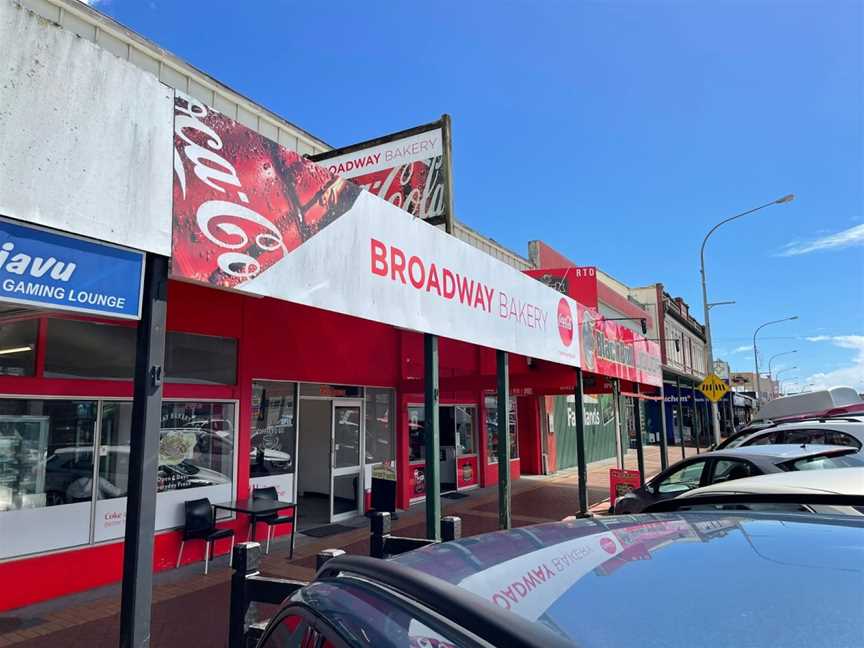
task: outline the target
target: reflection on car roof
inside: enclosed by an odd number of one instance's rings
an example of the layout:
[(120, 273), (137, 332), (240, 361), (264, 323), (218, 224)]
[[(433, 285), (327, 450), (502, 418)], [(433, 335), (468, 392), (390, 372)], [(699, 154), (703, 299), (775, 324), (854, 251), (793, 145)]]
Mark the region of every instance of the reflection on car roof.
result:
[(814, 444), (777, 444), (771, 445), (740, 446), (706, 453), (700, 456), (732, 456), (742, 458), (749, 456), (763, 458), (791, 459), (809, 456), (842, 449), (853, 453), (855, 449), (848, 446), (841, 446)]

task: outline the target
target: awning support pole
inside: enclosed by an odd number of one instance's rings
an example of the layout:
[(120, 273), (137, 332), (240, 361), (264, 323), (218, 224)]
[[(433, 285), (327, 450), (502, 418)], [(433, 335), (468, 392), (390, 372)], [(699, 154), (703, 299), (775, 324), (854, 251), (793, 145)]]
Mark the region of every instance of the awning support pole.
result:
[(620, 384), (617, 378), (611, 379), (612, 385), (612, 396), (615, 434), (617, 467), (622, 470), (625, 466), (625, 455), (626, 451), (623, 446), (622, 435), (622, 429), (623, 425), (622, 418), (621, 405)]
[(667, 427), (666, 413), (665, 390), (665, 384), (661, 379), (660, 394), (660, 399), (661, 433), (660, 438), (661, 456), (660, 454), (661, 464), (661, 471), (665, 470), (668, 466), (668, 450)]
[(692, 432), (695, 440), (696, 448), (696, 455), (700, 454), (700, 439), (699, 439), (701, 431), (701, 419), (698, 414), (696, 403), (696, 395), (697, 391), (694, 382), (691, 386), (692, 400), (691, 404), (692, 424)]
[(142, 310), (142, 317), (137, 326), (127, 498), (120, 623), (120, 648), (144, 648), (149, 646), (152, 596), (153, 546), (154, 541), (158, 459), (159, 453), (166, 318), (168, 258), (148, 253), (146, 257)]
[(728, 411), (728, 430), (729, 436), (735, 432), (734, 411), (734, 393), (730, 390), (727, 395), (729, 404)]
[(431, 540), (440, 541), (441, 496), (440, 473), (439, 377), (438, 336), (426, 333), (424, 337), (424, 380), (425, 392), (424, 409), (425, 463), (424, 476), (426, 499), (426, 537)]
[(637, 395), (634, 399), (634, 412), (636, 440), (637, 460), (637, 464), (640, 475), (640, 486), (644, 486), (645, 480), (644, 443), (643, 442), (642, 409), (642, 399), (638, 397), (640, 389), (637, 382), (634, 389)]
[(510, 529), (512, 525), (511, 516), (510, 448), (509, 429), (509, 378), (508, 355), (506, 351), (496, 350), (497, 368), (497, 431), (498, 437), (497, 446), (498, 474), (499, 529)]
[(587, 464), (585, 451), (584, 428), (584, 391), (582, 369), (576, 367), (576, 379), (574, 391), (574, 402), (576, 433), (579, 511), (580, 516), (587, 516), (588, 510)]
[(683, 399), (680, 378), (676, 376), (677, 400), (678, 421), (680, 429), (680, 437), (682, 460), (686, 457), (685, 447), (684, 430), (683, 408), (682, 397)]

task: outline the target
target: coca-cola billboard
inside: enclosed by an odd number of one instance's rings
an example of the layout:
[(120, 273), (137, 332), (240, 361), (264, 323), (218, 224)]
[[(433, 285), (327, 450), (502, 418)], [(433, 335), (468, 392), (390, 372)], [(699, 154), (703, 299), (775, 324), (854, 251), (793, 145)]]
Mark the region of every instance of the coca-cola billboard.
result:
[(448, 232), (452, 231), (449, 116), (444, 115), (440, 121), (308, 157), (332, 173), (346, 179), (417, 217), (433, 224), (444, 224)]

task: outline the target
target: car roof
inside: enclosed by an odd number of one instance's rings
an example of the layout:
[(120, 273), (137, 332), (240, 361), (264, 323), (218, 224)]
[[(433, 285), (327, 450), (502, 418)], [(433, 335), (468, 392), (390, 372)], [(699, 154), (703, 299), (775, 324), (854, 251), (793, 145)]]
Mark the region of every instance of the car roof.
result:
[(834, 388), (781, 397), (764, 403), (755, 414), (754, 420), (772, 419), (780, 417), (789, 416), (811, 412), (825, 411), (846, 406), (862, 404), (862, 399), (855, 390), (849, 387), (834, 387)]
[[(433, 545), (398, 556), (393, 560), (444, 580), (524, 618), (543, 625), (585, 647), (661, 645), (672, 648), (701, 645), (786, 645), (815, 646), (856, 645), (864, 631), (861, 547), (864, 543), (864, 522), (830, 516), (752, 513), (691, 512), (676, 514), (617, 516), (530, 526)], [(808, 587), (793, 586), (804, 581)]]
[[(864, 418), (843, 416), (842, 418), (814, 418), (788, 422), (778, 422), (769, 429), (773, 431), (778, 430), (808, 428), (817, 428), (824, 427), (848, 432), (859, 435), (864, 435)], [(753, 432), (762, 432), (767, 429), (761, 429)]]
[(835, 451), (844, 450), (850, 452), (855, 450), (847, 446), (841, 446), (814, 444), (770, 444), (767, 445), (741, 446), (703, 453), (696, 457), (723, 457), (727, 456), (739, 458), (745, 458), (788, 460), (813, 456)]
[(776, 473), (738, 479), (731, 481), (714, 484), (689, 491), (678, 497), (684, 498), (723, 493), (750, 493), (754, 494), (783, 493), (809, 493), (820, 492), (864, 496), (864, 467), (847, 467), (827, 470), (799, 471)]

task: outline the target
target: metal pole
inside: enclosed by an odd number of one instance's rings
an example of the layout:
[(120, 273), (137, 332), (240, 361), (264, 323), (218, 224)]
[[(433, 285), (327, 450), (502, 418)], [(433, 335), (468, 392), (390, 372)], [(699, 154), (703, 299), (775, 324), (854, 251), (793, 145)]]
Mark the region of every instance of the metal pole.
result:
[(682, 401), (682, 394), (680, 378), (676, 376), (677, 400), (677, 408), (680, 431), (680, 437), (682, 460), (686, 457), (685, 449), (684, 432), (683, 406)]
[(700, 455), (700, 448), (699, 439), (701, 424), (696, 407), (696, 392), (695, 383), (691, 383), (691, 392), (692, 396), (691, 407), (691, 433), (695, 440), (696, 453)]
[[(703, 239), (700, 249), (700, 269), (702, 284), (706, 341), (706, 355), (708, 360), (707, 373), (713, 373), (713, 356), (709, 317), (709, 311), (704, 259), (705, 246), (710, 237), (718, 228), (727, 223), (775, 204), (782, 204), (790, 202), (794, 199), (794, 194), (789, 194), (780, 198), (725, 219), (713, 226)], [(717, 418), (717, 410), (716, 403), (712, 403), (712, 425), (715, 439), (715, 443), (719, 443), (719, 422)]]
[(497, 450), (498, 470), (499, 529), (511, 529), (511, 497), (510, 464), (509, 413), (509, 380), (508, 357), (507, 352), (499, 350), (496, 352), (497, 368), (497, 420), (498, 446)]
[(431, 540), (439, 541), (441, 509), (440, 492), (440, 472), (439, 397), (438, 336), (426, 333), (424, 337), (424, 385), (425, 389), (424, 414), (425, 460), (424, 477), (426, 496), (426, 537)]
[(660, 394), (661, 432), (660, 438), (661, 456), (661, 470), (665, 470), (668, 466), (668, 450), (667, 427), (665, 393), (665, 384), (661, 378)]
[(733, 434), (735, 430), (734, 411), (734, 393), (730, 390), (727, 394), (729, 398), (729, 435)]
[(582, 369), (576, 367), (576, 381), (574, 391), (574, 401), (576, 432), (578, 484), (579, 510), (580, 515), (585, 516), (588, 512), (588, 505), (587, 464), (585, 452), (584, 431), (584, 393)]
[(642, 399), (638, 397), (639, 391), (638, 382), (635, 386), (635, 392), (637, 395), (634, 399), (634, 411), (636, 439), (637, 460), (637, 464), (640, 475), (640, 486), (644, 486), (645, 480), (644, 450), (642, 434), (643, 433), (642, 422)]
[(159, 453), (165, 337), (168, 258), (147, 253), (141, 319), (137, 327), (127, 497), (120, 621), (120, 648), (145, 648), (149, 645), (152, 595), (153, 549), (155, 531), (156, 485)]
[[(709, 400), (706, 395), (705, 400), (705, 405), (706, 417), (710, 417), (711, 413), (711, 409), (709, 407)], [(710, 449), (711, 444), (706, 437), (706, 443), (705, 445), (706, 449)], [(719, 408), (717, 408), (718, 413), (719, 415)]]

